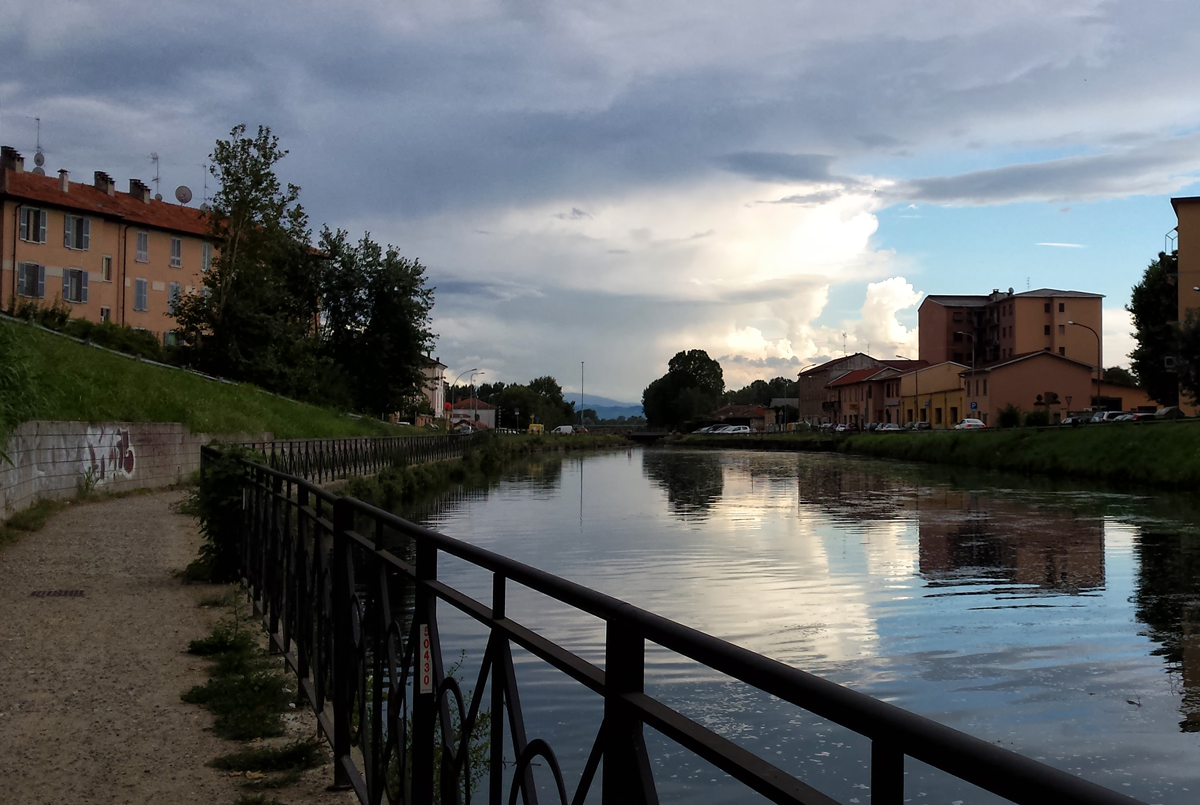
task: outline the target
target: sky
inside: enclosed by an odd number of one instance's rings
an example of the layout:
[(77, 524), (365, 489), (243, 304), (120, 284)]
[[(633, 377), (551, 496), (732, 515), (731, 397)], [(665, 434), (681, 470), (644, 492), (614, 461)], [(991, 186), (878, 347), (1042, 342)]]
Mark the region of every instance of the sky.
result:
[(585, 391), (634, 402), (678, 350), (702, 348), (723, 365), (727, 386), (783, 375), (848, 351), (916, 357), (917, 308), (926, 295), (1050, 287), (1104, 293), (1105, 365), (1129, 365), (1128, 294), (1176, 224), (1169, 198), (1200, 193), (1200, 95), (1188, 89), (1200, 65), (1200, 4), (1183, 0), (1009, 0), (706, 2), (341, 2), (2, 2), (0, 37), (0, 140), (30, 157), (40, 137), (48, 174), (66, 167), (78, 181), (105, 170), (125, 189), (129, 178), (153, 179), (150, 152), (158, 153), (163, 196), (186, 184), (203, 200), (206, 157), (235, 124), (268, 125), (290, 152), (277, 173), (297, 185), (312, 222), (371, 236), (422, 262), (436, 295), (432, 326), (448, 378), (478, 368), (477, 382), (522, 382), (547, 373), (577, 392), (584, 363)]

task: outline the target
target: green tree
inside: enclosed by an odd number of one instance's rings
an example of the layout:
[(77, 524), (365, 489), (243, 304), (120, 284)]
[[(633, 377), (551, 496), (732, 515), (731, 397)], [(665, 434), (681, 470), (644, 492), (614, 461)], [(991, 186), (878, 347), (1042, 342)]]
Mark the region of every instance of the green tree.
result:
[(723, 373), (719, 363), (711, 358), (702, 349), (677, 353), (668, 364), (668, 372), (651, 383), (643, 392), (643, 410), (649, 424), (653, 427), (680, 428), (714, 410), (720, 405), (724, 389)]
[(1179, 376), (1167, 368), (1166, 359), (1177, 355), (1178, 332), (1175, 323), (1178, 317), (1176, 284), (1178, 273), (1177, 250), (1169, 254), (1160, 251), (1157, 259), (1146, 268), (1141, 282), (1132, 288), (1130, 304), (1125, 308), (1131, 313), (1135, 329), (1134, 336), (1138, 346), (1130, 353), (1132, 373), (1151, 397), (1163, 405), (1177, 405)]
[(257, 136), (247, 136), (244, 124), (233, 127), (228, 140), (218, 140), (210, 157), (212, 174), (220, 183), (207, 214), (210, 238), (219, 248), (202, 280), (202, 291), (181, 298), (174, 311), (189, 361), (207, 371), (298, 396), (311, 396), (317, 358), (310, 335), (318, 315), (319, 287), (315, 256), (309, 246), (310, 237), (307, 216), (298, 201), (299, 188), (289, 183), (285, 188), (275, 174), (275, 165), (287, 155), (267, 127), (259, 126)]
[(1104, 370), (1104, 380), (1109, 383), (1132, 387), (1138, 386), (1137, 380), (1130, 371), (1122, 367), (1111, 367)]
[(1200, 311), (1191, 308), (1180, 328), (1178, 338), (1178, 382), (1181, 389), (1194, 404), (1200, 401)]

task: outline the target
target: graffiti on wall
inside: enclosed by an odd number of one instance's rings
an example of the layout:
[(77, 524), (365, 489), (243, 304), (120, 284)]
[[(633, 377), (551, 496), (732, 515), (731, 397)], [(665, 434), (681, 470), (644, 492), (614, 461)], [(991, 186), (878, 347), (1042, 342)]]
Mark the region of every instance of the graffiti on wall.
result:
[(127, 428), (99, 426), (87, 428), (86, 441), (90, 462), (89, 472), (92, 478), (99, 484), (133, 476), (136, 465), (136, 454)]

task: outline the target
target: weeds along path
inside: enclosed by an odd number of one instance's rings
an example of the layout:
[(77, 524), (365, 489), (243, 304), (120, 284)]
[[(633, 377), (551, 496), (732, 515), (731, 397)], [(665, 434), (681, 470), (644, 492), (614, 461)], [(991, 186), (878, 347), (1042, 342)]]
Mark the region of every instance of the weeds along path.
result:
[[(180, 702), (181, 691), (206, 680), (206, 661), (186, 653), (188, 641), (205, 636), (219, 612), (197, 607), (198, 601), (214, 588), (184, 585), (171, 575), (194, 558), (200, 541), (194, 519), (174, 511), (184, 493), (171, 492), (76, 505), (54, 516), (41, 532), (27, 534), (0, 552), (0, 801), (17, 805), (52, 803), (195, 803), (231, 805), (244, 794), (243, 779), (206, 766), (214, 757), (240, 748), (208, 732), (212, 717), (201, 708)], [(277, 793), (286, 803), (349, 803), (348, 795), (324, 792), (332, 777), (329, 765), (306, 773), (300, 784)]]

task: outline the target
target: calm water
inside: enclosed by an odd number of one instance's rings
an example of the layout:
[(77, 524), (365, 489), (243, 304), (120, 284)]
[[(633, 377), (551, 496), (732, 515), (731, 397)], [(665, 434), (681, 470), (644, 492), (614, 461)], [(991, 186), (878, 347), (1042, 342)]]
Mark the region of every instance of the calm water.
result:
[[(730, 641), (1153, 803), (1200, 802), (1200, 516), (1185, 500), (1048, 484), (1004, 476), (941, 473), (908, 465), (836, 456), (641, 449), (529, 464), (486, 491), (453, 494), (434, 506), (403, 514), (452, 535), (593, 587)], [(867, 741), (654, 646), (648, 648), (647, 692), (847, 803), (870, 802)], [(555, 749), (573, 792), (600, 721), (601, 702), (585, 689), (518, 649), (517, 671), (530, 738), (545, 737)], [(717, 770), (646, 729), (660, 796), (666, 802), (741, 803), (758, 799)], [(520, 588), (510, 590), (510, 616), (602, 665), (603, 625)], [(995, 799), (910, 759), (905, 793), (915, 802), (991, 802)], [(483, 632), (443, 604), (439, 614), (446, 656), (466, 648), (462, 674), (471, 686), (483, 648)], [(446, 559), (441, 576), (488, 601), (490, 580)]]

